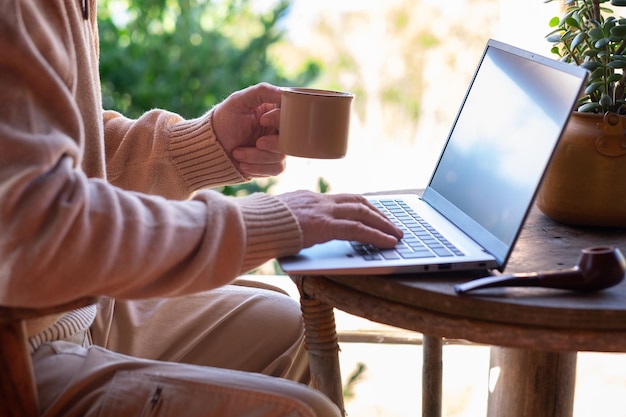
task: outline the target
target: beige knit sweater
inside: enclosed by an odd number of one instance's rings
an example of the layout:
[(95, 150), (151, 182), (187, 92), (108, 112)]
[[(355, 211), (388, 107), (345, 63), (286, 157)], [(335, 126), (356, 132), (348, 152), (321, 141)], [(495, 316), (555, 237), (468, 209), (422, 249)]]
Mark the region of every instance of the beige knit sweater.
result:
[[(95, 0), (0, 0), (0, 305), (31, 307), (51, 306), (91, 294), (125, 299), (181, 295), (214, 288), (274, 257), (298, 252), (302, 241), (299, 225), (287, 207), (274, 197), (262, 193), (235, 200), (201, 188), (245, 181), (223, 150), (212, 129), (212, 113), (187, 121), (175, 114), (158, 110), (150, 111), (137, 120), (130, 120), (115, 112), (102, 112), (99, 80)], [(58, 317), (50, 317), (28, 325), (31, 336), (48, 328), (48, 338), (62, 337), (93, 320), (94, 309), (88, 309), (57, 323)]]

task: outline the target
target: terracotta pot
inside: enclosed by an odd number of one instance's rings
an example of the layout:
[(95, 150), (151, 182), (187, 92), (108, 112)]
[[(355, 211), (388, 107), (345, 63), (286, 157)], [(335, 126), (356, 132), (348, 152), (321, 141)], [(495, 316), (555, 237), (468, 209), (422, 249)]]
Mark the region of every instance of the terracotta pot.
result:
[(563, 137), (559, 144), (538, 195), (536, 203), (539, 209), (547, 216), (559, 222), (574, 225), (603, 226), (626, 226), (626, 117), (610, 113), (601, 115), (573, 112)]

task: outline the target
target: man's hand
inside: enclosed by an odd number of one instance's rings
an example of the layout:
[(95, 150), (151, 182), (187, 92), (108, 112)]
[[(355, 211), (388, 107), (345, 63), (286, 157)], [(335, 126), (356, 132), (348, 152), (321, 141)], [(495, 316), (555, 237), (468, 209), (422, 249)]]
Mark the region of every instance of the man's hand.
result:
[(357, 241), (374, 245), (381, 248), (393, 248), (402, 236), (402, 232), (362, 196), (349, 194), (339, 194), (335, 195), (314, 193), (309, 191), (297, 191), (276, 196), (288, 206), (299, 222), (303, 235), (303, 247), (308, 247), (334, 239)]
[(285, 168), (285, 155), (278, 150), (278, 130), (280, 118), (281, 89), (277, 87), (264, 82), (232, 94), (215, 108), (213, 116), (213, 128), (218, 139), (234, 163), (245, 177), (265, 177), (280, 174)]

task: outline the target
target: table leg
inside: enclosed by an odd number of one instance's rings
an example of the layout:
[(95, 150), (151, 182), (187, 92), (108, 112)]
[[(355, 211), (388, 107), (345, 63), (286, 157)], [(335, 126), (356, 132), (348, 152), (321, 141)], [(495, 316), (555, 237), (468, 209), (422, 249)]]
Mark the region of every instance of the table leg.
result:
[(488, 417), (498, 417), (502, 416), (513, 417), (571, 417), (573, 413), (573, 405), (577, 356), (576, 352), (546, 352), (512, 348), (491, 347), (489, 384)]
[(441, 417), (442, 405), (442, 339), (438, 337), (423, 335), (423, 354), (422, 377), (422, 417)]
[(345, 414), (341, 376), (339, 361), (339, 348), (333, 308), (315, 299), (301, 295), (301, 305), (305, 328), (305, 346), (308, 352), (310, 368), (314, 386), (320, 391), (328, 396), (339, 408), (345, 417)]

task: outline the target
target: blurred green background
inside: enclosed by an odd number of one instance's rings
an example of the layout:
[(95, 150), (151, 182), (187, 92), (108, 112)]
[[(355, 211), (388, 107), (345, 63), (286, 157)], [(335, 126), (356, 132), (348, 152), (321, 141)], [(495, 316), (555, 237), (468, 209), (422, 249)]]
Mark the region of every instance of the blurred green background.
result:
[(99, 2), (100, 56), (104, 108), (117, 110), (130, 117), (135, 117), (152, 108), (163, 108), (177, 113), (186, 118), (198, 117), (233, 92), (265, 80), (276, 85), (308, 85), (320, 73), (319, 65), (312, 61), (304, 62), (299, 73), (289, 76), (272, 62), (268, 55), (271, 46), (283, 39), (284, 31), (279, 25), (287, 12), (290, 2), (286, 0), (277, 1), (268, 11), (261, 14), (252, 9), (250, 0), (211, 1), (207, 0), (106, 0)]

